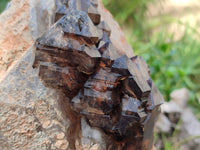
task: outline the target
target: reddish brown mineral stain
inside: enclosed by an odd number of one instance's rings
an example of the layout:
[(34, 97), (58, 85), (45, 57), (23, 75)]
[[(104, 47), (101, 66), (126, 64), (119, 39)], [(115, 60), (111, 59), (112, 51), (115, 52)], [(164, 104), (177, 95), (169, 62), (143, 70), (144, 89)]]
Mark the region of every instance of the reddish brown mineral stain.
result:
[(18, 58), (27, 50), (32, 46), (34, 41), (33, 41), (29, 27), (29, 12), (30, 8), (29, 3), (28, 1), (23, 1), (23, 3), (19, 0), (13, 0), (12, 3), (13, 7), (7, 11), (3, 12), (3, 14), (1, 14), (0, 27), (0, 57), (4, 59), (0, 59), (1, 68), (0, 73), (0, 79), (4, 78), (5, 73), (7, 70), (13, 63)]

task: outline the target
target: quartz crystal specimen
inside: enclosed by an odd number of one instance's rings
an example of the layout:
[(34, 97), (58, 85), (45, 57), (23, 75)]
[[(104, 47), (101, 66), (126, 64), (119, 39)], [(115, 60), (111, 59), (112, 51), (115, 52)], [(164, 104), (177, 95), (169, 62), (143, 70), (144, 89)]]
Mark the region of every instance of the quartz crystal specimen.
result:
[(41, 37), (35, 42), (36, 52), (35, 60), (33, 67), (39, 68), (39, 75), (42, 81), (45, 86), (63, 92), (67, 97), (66, 101), (69, 101), (70, 106), (77, 116), (84, 117), (90, 126), (99, 129), (114, 140), (120, 149), (127, 150), (151, 150), (153, 142), (153, 128), (156, 116), (159, 114), (159, 107), (163, 100), (162, 96), (150, 78), (150, 72), (146, 63), (142, 58), (138, 56), (130, 58), (128, 56), (119, 54), (109, 37), (112, 33), (103, 20), (101, 22), (101, 17), (97, 10), (98, 4), (95, 0), (63, 0), (57, 2), (57, 8), (55, 16), (55, 24)]

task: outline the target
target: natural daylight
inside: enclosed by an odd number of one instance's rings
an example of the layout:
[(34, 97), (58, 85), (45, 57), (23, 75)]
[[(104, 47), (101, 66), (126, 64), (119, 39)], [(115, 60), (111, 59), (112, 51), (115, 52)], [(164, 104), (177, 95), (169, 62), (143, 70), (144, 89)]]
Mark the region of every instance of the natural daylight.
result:
[(0, 150), (200, 150), (200, 0), (10, 0), (0, 0)]

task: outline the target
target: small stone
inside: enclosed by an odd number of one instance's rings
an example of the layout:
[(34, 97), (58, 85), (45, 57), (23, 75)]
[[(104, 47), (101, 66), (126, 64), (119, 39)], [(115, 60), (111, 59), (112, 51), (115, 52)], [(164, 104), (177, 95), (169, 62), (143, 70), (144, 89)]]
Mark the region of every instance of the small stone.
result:
[(171, 129), (171, 123), (167, 117), (163, 114), (160, 114), (160, 115), (157, 122), (156, 123), (156, 129), (160, 131), (165, 133), (169, 133)]
[(170, 95), (171, 100), (175, 102), (178, 106), (182, 108), (182, 109), (186, 106), (189, 99), (189, 91), (185, 88), (181, 88), (183, 89), (180, 89), (173, 91)]
[(182, 111), (182, 110), (175, 102), (171, 101), (169, 102), (165, 102), (162, 106), (161, 104), (161, 108), (162, 112), (167, 113), (175, 113), (176, 112), (181, 113)]

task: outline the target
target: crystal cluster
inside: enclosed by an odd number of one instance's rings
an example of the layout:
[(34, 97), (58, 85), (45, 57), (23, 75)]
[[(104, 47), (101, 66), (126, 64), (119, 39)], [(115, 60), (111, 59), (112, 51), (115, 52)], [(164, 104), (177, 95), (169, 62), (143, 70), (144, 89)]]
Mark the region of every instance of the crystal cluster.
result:
[[(155, 119), (157, 112), (155, 112), (163, 100), (162, 96), (150, 78), (150, 72), (148, 67), (144, 60), (141, 57), (137, 56), (130, 58), (125, 55), (121, 56), (117, 51), (115, 47), (110, 40), (111, 31), (108, 27), (105, 22), (101, 20), (101, 17), (97, 10), (98, 4), (95, 0), (63, 0), (57, 2), (57, 8), (55, 16), (55, 24), (40, 38), (35, 42), (36, 50), (35, 62), (33, 66), (39, 68), (39, 75), (45, 86), (62, 91), (70, 100), (72, 109), (79, 115), (86, 118), (89, 125), (100, 129), (113, 138), (116, 142), (125, 142), (140, 137), (144, 137), (145, 125), (152, 117)], [(151, 122), (155, 122), (153, 118)]]

